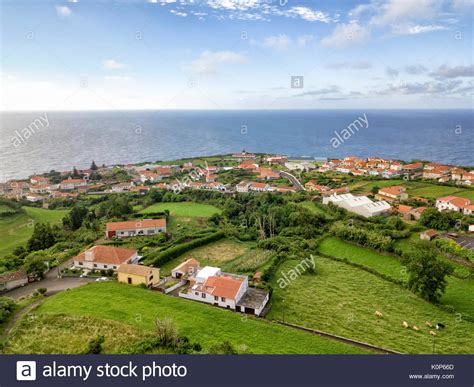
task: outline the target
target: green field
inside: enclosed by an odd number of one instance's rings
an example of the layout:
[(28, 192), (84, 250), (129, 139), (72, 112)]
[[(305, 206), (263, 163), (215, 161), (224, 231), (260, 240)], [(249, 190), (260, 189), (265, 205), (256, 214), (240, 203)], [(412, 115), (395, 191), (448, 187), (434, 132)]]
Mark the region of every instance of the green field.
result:
[[(327, 238), (322, 241), (319, 250), (322, 253), (341, 258), (345, 258), (351, 261), (376, 270), (381, 273), (395, 279), (406, 281), (407, 277), (403, 266), (399, 259), (390, 255), (386, 255), (334, 238)], [(453, 277), (448, 277), (448, 285), (446, 291), (441, 300), (443, 304), (454, 307), (457, 313), (465, 314), (474, 319), (474, 302), (472, 302), (472, 296), (474, 293), (474, 280), (464, 279), (460, 279)], [(397, 246), (400, 247), (400, 240)]]
[(24, 207), (27, 213), (15, 215), (10, 217), (0, 218), (0, 257), (7, 255), (17, 246), (25, 244), (33, 232), (34, 224), (38, 222), (56, 223), (60, 223), (62, 218), (67, 214), (68, 210), (52, 210), (30, 207)]
[(246, 252), (250, 248), (250, 244), (238, 241), (227, 239), (223, 239), (194, 249), (189, 251), (177, 258), (172, 260), (161, 267), (161, 275), (165, 276), (170, 274), (172, 269), (188, 259), (193, 258), (197, 259), (200, 263), (201, 267), (208, 266), (213, 266), (222, 267), (228, 262), (233, 260)]
[(180, 217), (209, 217), (217, 213), (220, 214), (221, 210), (216, 207), (211, 205), (191, 202), (178, 202), (176, 203), (157, 203), (150, 206), (141, 211), (140, 213), (144, 214), (156, 212), (160, 212), (165, 210), (169, 210), (171, 216)]
[[(156, 318), (172, 318), (176, 325), (180, 335), (188, 336), (192, 342), (200, 343), (204, 351), (213, 345), (228, 340), (241, 352), (252, 353), (283, 354), (312, 353), (368, 353), (366, 350), (346, 344), (256, 318), (192, 301), (169, 296), (143, 289), (113, 282), (93, 283), (49, 297), (36, 311), (37, 314), (83, 316), (115, 321), (135, 327), (138, 331), (151, 332)], [(63, 343), (60, 338), (50, 337), (50, 347), (60, 348)], [(28, 336), (31, 341), (42, 340), (43, 330), (35, 330), (37, 337)], [(77, 334), (71, 327), (70, 335), (75, 336), (69, 340), (77, 340), (76, 334), (84, 340), (84, 335)], [(17, 336), (16, 341), (22, 340)]]
[[(442, 321), (447, 327), (437, 335), (436, 342), (436, 353), (474, 353), (474, 324), (456, 319), (454, 315), (448, 313), (419, 298), (407, 290), (401, 287), (355, 267), (323, 257), (315, 257), (317, 274), (302, 274), (282, 290), (277, 283), (281, 272), (286, 273), (297, 265), (299, 261), (288, 261), (281, 265), (273, 282), (273, 305), (268, 317), (289, 322), (351, 338), (404, 353), (432, 353), (433, 339), (425, 322), (437, 323)], [(411, 328), (406, 329), (402, 326), (403, 320), (420, 328), (419, 332)], [(376, 318), (375, 311), (383, 312), (383, 318)]]

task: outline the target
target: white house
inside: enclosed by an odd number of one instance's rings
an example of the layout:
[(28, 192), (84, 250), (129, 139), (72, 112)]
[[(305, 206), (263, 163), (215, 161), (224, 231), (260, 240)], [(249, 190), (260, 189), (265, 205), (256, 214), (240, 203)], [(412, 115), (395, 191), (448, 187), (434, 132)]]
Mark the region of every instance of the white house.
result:
[(442, 197), (437, 199), (435, 204), (438, 211), (443, 211), (448, 210), (458, 212), (463, 212), (465, 207), (468, 207), (470, 204), (470, 200), (468, 199), (458, 197), (454, 196), (448, 196)]
[(60, 184), (60, 189), (63, 190), (69, 190), (78, 189), (76, 188), (87, 186), (87, 180), (81, 179), (75, 179), (69, 178), (65, 180), (63, 180)]
[(245, 313), (260, 315), (269, 299), (269, 293), (260, 289), (248, 288), (248, 277), (240, 275), (226, 273), (222, 273), (220, 268), (212, 267), (207, 266), (200, 270), (193, 276), (189, 276), (189, 285), (187, 292), (178, 294), (181, 297), (202, 302), (221, 307)]
[(368, 197), (364, 196), (355, 196), (349, 193), (340, 195), (335, 194), (330, 196), (323, 197), (323, 204), (332, 203), (347, 210), (365, 217), (370, 217), (374, 216), (381, 215), (389, 211), (391, 207), (389, 203), (385, 201), (373, 202)]
[(93, 270), (106, 270), (111, 269), (116, 271), (121, 264), (126, 263), (137, 263), (139, 259), (136, 249), (132, 249), (117, 247), (99, 245), (101, 246), (94, 246), (73, 258), (74, 267), (79, 268)]
[(14, 272), (8, 272), (0, 275), (0, 291), (6, 291), (22, 286), (26, 285), (28, 282), (28, 278), (26, 273), (22, 271), (16, 271)]
[(159, 233), (166, 232), (166, 219), (144, 219), (142, 220), (135, 220), (120, 222), (110, 222), (106, 224), (106, 238), (110, 239), (115, 236), (120, 238), (125, 237), (141, 236), (154, 235)]

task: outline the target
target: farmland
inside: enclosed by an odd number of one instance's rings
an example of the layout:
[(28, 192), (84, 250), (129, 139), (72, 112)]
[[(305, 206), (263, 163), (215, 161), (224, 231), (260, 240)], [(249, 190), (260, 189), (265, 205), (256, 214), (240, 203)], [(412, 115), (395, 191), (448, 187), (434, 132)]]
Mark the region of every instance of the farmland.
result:
[(249, 249), (250, 245), (246, 243), (233, 240), (225, 239), (207, 245), (196, 248), (169, 262), (162, 266), (161, 270), (163, 275), (169, 275), (172, 269), (189, 258), (194, 258), (201, 262), (202, 266), (210, 265), (211, 266), (223, 266), (228, 262), (245, 253)]
[(25, 244), (28, 239), (31, 235), (33, 231), (34, 224), (38, 222), (44, 222), (54, 224), (60, 223), (61, 219), (67, 214), (68, 210), (51, 210), (29, 207), (24, 207), (25, 213), (0, 218), (0, 257), (1, 257), (9, 253), (17, 246)]
[(219, 214), (221, 210), (214, 206), (207, 204), (196, 203), (190, 202), (181, 202), (177, 203), (157, 203), (150, 206), (142, 210), (140, 213), (143, 214), (158, 212), (161, 212), (166, 210), (170, 211), (170, 215), (176, 217), (209, 217), (215, 214)]
[[(404, 269), (400, 260), (395, 257), (383, 254), (342, 241), (336, 238), (327, 238), (322, 241), (319, 251), (322, 253), (340, 258), (345, 258), (352, 262), (358, 263), (375, 270), (394, 279), (406, 281), (407, 277)], [(456, 312), (465, 314), (474, 319), (474, 303), (470, 302), (474, 289), (474, 281), (467, 279), (461, 279), (450, 276), (448, 279), (448, 285), (445, 293), (441, 300), (443, 304), (448, 305), (455, 308)]]
[[(151, 332), (156, 318), (172, 317), (180, 334), (189, 337), (190, 341), (200, 343), (205, 351), (212, 345), (228, 340), (241, 352), (277, 354), (292, 353), (367, 353), (367, 351), (359, 348), (259, 319), (187, 300), (167, 296), (127, 285), (109, 282), (107, 283), (93, 283), (54, 296), (46, 300), (35, 312), (38, 316), (48, 315), (52, 318), (66, 315), (70, 318), (85, 317), (107, 321), (119, 322), (135, 328), (139, 332)], [(61, 351), (64, 335), (53, 336), (39, 329), (32, 330), (22, 329), (7, 344), (7, 352), (16, 348), (20, 351), (27, 339), (33, 342), (46, 340), (43, 335), (48, 335), (48, 350), (54, 352)], [(70, 340), (83, 339), (83, 336), (74, 331), (74, 323), (69, 328), (65, 327), (61, 328), (71, 336)], [(110, 344), (110, 351), (115, 347)]]
[[(431, 353), (433, 341), (425, 322), (444, 322), (447, 328), (436, 337), (436, 353), (472, 353), (474, 349), (474, 324), (456, 320), (454, 316), (419, 298), (405, 289), (357, 268), (322, 257), (316, 257), (316, 274), (305, 274), (300, 276), (283, 289), (277, 285), (278, 274), (274, 281), (273, 306), (268, 317), (287, 321), (303, 326), (322, 330), (405, 353)], [(290, 260), (280, 266), (278, 273), (288, 271), (299, 262)], [(420, 331), (402, 328), (402, 321), (419, 327)], [(377, 318), (374, 314), (376, 310), (383, 312), (384, 318)]]

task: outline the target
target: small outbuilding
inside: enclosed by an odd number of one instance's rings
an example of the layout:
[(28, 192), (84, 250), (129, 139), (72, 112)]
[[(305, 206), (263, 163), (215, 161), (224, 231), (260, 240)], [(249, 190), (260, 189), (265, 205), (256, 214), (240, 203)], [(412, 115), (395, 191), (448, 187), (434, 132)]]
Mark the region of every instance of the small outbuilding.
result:
[(420, 239), (429, 241), (433, 239), (439, 235), (437, 231), (433, 229), (430, 229), (425, 231), (420, 234)]
[(28, 282), (28, 277), (26, 273), (22, 271), (16, 271), (12, 272), (8, 272), (0, 275), (0, 292), (5, 291), (11, 290), (18, 287), (26, 285)]

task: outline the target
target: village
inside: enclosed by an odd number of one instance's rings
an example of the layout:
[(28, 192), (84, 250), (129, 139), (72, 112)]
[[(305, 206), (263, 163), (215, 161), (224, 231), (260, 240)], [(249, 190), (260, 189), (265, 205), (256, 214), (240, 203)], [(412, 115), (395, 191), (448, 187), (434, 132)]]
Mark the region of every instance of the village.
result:
[[(446, 297), (456, 302), (470, 322), (470, 309), (460, 297), (472, 282), (474, 243), (473, 169), (469, 167), (449, 166), (426, 161), (405, 162), (374, 157), (364, 159), (352, 156), (339, 160), (250, 153), (242, 153), (135, 165), (97, 166), (94, 161), (89, 169), (36, 174), (26, 179), (11, 180), (0, 185), (5, 230), (22, 236), (15, 241), (15, 248), (7, 247), (0, 260), (0, 292), (26, 302), (72, 289), (92, 289), (103, 297), (105, 289), (120, 285), (120, 289), (141, 289), (151, 297), (160, 294), (167, 299), (210, 306), (245, 316), (274, 321), (302, 329), (323, 327), (329, 315), (307, 317), (299, 324), (298, 294), (305, 288), (320, 286), (310, 280), (332, 261), (356, 266), (350, 270), (365, 270), (387, 281), (382, 286), (401, 286), (408, 277), (399, 278), (395, 266), (420, 243), (428, 243), (447, 264), (455, 266), (454, 273), (445, 268), (450, 279)], [(347, 341), (368, 339), (348, 327), (342, 332), (332, 328), (324, 333), (329, 337), (344, 333)], [(395, 325), (419, 333), (424, 321), (410, 322), (408, 317), (401, 315)], [(383, 304), (368, 306), (375, 322), (388, 318)], [(435, 337), (440, 333), (434, 330), (434, 317), (426, 316), (427, 336)], [(415, 350), (403, 342), (390, 342), (391, 348), (409, 352)], [(312, 310), (317, 305), (312, 297), (300, 304)], [(385, 343), (374, 336), (368, 341), (376, 344)], [(425, 298), (438, 303), (440, 294)], [(389, 335), (399, 335), (391, 326)], [(13, 239), (4, 234), (5, 241), (11, 243)], [(11, 226), (18, 218), (18, 230)], [(387, 266), (378, 263), (387, 260)]]

